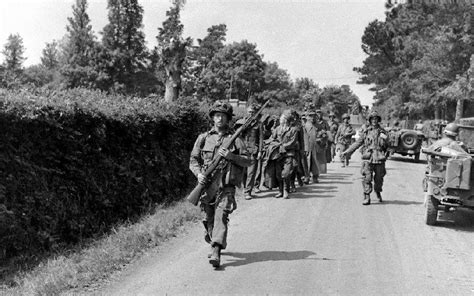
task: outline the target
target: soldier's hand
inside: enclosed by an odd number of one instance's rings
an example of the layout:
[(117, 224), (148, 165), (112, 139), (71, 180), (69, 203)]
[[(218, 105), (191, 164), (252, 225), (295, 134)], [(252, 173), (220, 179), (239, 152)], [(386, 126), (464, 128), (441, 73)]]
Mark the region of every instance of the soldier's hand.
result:
[(198, 179), (198, 183), (202, 184), (200, 185), (205, 185), (207, 181), (207, 179), (204, 175), (200, 173), (200, 175), (199, 173), (197, 177)]
[(220, 148), (218, 151), (219, 155), (227, 159), (229, 159), (231, 154), (232, 154), (228, 149), (224, 148)]

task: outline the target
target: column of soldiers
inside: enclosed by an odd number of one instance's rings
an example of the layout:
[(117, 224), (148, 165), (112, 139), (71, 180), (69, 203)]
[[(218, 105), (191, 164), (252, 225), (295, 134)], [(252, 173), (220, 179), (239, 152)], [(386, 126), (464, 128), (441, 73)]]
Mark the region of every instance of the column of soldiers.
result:
[[(329, 114), (329, 122), (325, 121), (321, 110), (306, 109), (302, 117), (295, 110), (284, 110), (279, 118), (267, 115), (258, 119), (237, 138), (233, 138), (233, 130), (230, 125), (233, 115), (233, 108), (229, 103), (216, 102), (208, 112), (214, 126), (210, 130), (200, 135), (196, 141), (190, 157), (190, 169), (205, 188), (201, 194), (200, 205), (205, 217), (203, 221), (204, 227), (204, 239), (212, 247), (208, 255), (209, 263), (219, 268), (221, 250), (226, 249), (229, 216), (237, 207), (235, 196), (236, 187), (243, 185), (244, 197), (247, 201), (253, 198), (253, 192), (259, 192), (265, 184), (268, 189), (279, 188), (275, 198), (289, 199), (291, 193), (296, 191), (295, 182), (302, 186), (310, 182), (318, 184), (320, 175), (327, 173), (327, 163), (333, 160), (338, 151), (343, 166), (348, 166), (351, 152), (363, 145), (364, 204), (370, 204), (369, 196), (372, 189), (372, 174), (375, 173), (375, 190), (380, 201), (382, 200), (380, 193), (385, 171), (384, 160), (375, 158), (376, 151), (380, 155), (384, 154), (382, 150), (383, 142), (377, 139), (384, 132), (378, 124), (381, 118), (377, 115), (369, 116), (370, 125), (359, 140), (350, 147), (351, 138), (355, 133), (349, 122), (349, 117), (346, 113), (342, 117), (343, 122), (338, 126), (333, 113)], [(217, 155), (226, 160), (210, 178), (202, 174)], [(235, 127), (243, 124), (261, 108), (257, 105), (251, 105), (247, 110), (247, 116), (236, 122)], [(228, 142), (232, 145), (223, 145)], [(371, 154), (365, 159), (367, 153)]]

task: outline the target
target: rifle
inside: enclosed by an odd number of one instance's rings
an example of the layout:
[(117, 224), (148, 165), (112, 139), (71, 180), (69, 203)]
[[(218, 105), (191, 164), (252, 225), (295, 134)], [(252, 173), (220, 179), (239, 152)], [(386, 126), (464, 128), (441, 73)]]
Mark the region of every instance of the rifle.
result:
[[(245, 123), (236, 130), (229, 141), (221, 147), (228, 149), (232, 146), (235, 141), (241, 134), (244, 131), (255, 124), (258, 120), (259, 115), (261, 114), (270, 101), (271, 100), (267, 100), (257, 112), (251, 117), (247, 119)], [(221, 155), (217, 154), (217, 156), (213, 159), (209, 165), (203, 173), (203, 175), (207, 178), (211, 177), (216, 169), (221, 166), (221, 162), (226, 161)], [(208, 186), (198, 183), (192, 191), (187, 197), (187, 201), (188, 201), (194, 205), (197, 205), (203, 190)]]

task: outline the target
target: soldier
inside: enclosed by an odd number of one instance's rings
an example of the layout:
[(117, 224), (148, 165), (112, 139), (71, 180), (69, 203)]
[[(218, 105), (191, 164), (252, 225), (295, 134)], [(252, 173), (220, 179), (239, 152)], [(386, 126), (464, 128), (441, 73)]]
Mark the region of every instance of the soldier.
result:
[(382, 202), (382, 197), (381, 195), (383, 183), (383, 178), (386, 173), (385, 165), (387, 145), (387, 132), (379, 125), (381, 118), (376, 111), (372, 111), (369, 115), (368, 120), (370, 124), (366, 129), (362, 131), (360, 138), (341, 154), (345, 156), (352, 153), (361, 146), (362, 162), (361, 170), (364, 195), (363, 205), (370, 205), (370, 194), (372, 191), (372, 179), (374, 179), (374, 190), (379, 201)]
[(430, 146), (426, 149), (431, 150), (436, 150), (442, 147), (447, 147), (455, 150), (461, 152), (467, 152), (467, 150), (463, 143), (456, 140), (459, 130), (459, 126), (455, 123), (448, 123), (444, 129), (443, 133), (443, 137), (435, 142)]
[(280, 155), (278, 162), (276, 177), (278, 182), (279, 192), (275, 197), (278, 198), (282, 197), (286, 199), (289, 199), (290, 182), (290, 178), (297, 165), (296, 160), (296, 156), (298, 152), (298, 130), (296, 126), (294, 126), (294, 117), (291, 110), (285, 110), (280, 117), (280, 124), (274, 131), (272, 135), (272, 142), (277, 144), (279, 150), (278, 151)]
[[(226, 103), (217, 102), (210, 108), (209, 115), (213, 122), (213, 128), (209, 131), (199, 135), (194, 145), (190, 158), (190, 169), (197, 178), (199, 183), (207, 186), (200, 200), (201, 202), (200, 206), (205, 215), (203, 222), (205, 229), (205, 241), (211, 245), (212, 250), (209, 259), (209, 263), (215, 267), (219, 267), (221, 250), (226, 248), (229, 216), (237, 207), (235, 199), (235, 187), (240, 185), (242, 181), (243, 168), (249, 166), (251, 162), (248, 152), (242, 139), (238, 138), (228, 150), (222, 147), (220, 147), (230, 140), (232, 136), (231, 130), (229, 124), (233, 114), (232, 106)], [(227, 160), (215, 173), (211, 179), (208, 181), (202, 173), (218, 154)]]
[(329, 128), (328, 133), (328, 140), (327, 161), (331, 162), (335, 156), (336, 146), (335, 136), (338, 130), (339, 125), (335, 119), (335, 114), (332, 112), (328, 114), (329, 119), (328, 124)]
[[(350, 116), (346, 113), (342, 115), (343, 123), (339, 127), (335, 136), (335, 142), (337, 146), (337, 151), (342, 152), (348, 149), (351, 144), (352, 140), (352, 136), (356, 134), (356, 133), (349, 121), (350, 121)], [(349, 154), (343, 155), (345, 154), (340, 153), (340, 159), (342, 163), (342, 167), (348, 166), (351, 155)]]
[(327, 139), (326, 130), (321, 130), (322, 126), (318, 122), (318, 118), (315, 112), (307, 111), (306, 116), (307, 120), (304, 127), (304, 136), (305, 152), (307, 159), (308, 166), (308, 170), (312, 175), (312, 179), (313, 183), (319, 183), (318, 179), (320, 174), (326, 173), (325, 152), (324, 148), (325, 148), (327, 143)]
[(318, 160), (320, 170), (319, 174), (327, 174), (327, 163), (329, 162), (327, 158), (327, 152), (325, 152), (329, 149), (328, 142), (328, 136), (329, 126), (326, 120), (324, 120), (322, 111), (320, 109), (316, 109), (317, 120), (315, 125), (318, 131), (318, 145), (321, 149), (319, 152), (319, 148), (316, 155)]
[[(263, 147), (263, 134), (264, 134), (262, 121), (261, 123), (259, 119), (255, 125), (251, 127), (247, 130), (243, 132), (242, 136), (246, 145), (247, 149), (250, 154), (251, 158), (251, 165), (246, 168), (247, 176), (244, 185), (244, 198), (248, 200), (252, 199), (252, 190), (254, 186), (256, 178), (258, 163), (261, 160)], [(242, 125), (248, 118), (253, 116), (260, 108), (257, 104), (253, 104), (247, 108), (248, 116), (236, 122), (236, 125)]]

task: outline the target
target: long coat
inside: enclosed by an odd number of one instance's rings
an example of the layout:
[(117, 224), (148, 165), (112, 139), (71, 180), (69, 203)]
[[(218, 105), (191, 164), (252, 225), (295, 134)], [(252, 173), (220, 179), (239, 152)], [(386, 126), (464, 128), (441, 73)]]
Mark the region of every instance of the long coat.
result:
[(305, 151), (307, 155), (308, 169), (310, 171), (314, 171), (313, 168), (316, 165), (318, 173), (321, 174), (327, 173), (326, 158), (326, 152), (327, 138), (326, 131), (323, 126), (319, 125), (318, 123), (314, 123), (307, 121), (304, 127), (304, 135)]

